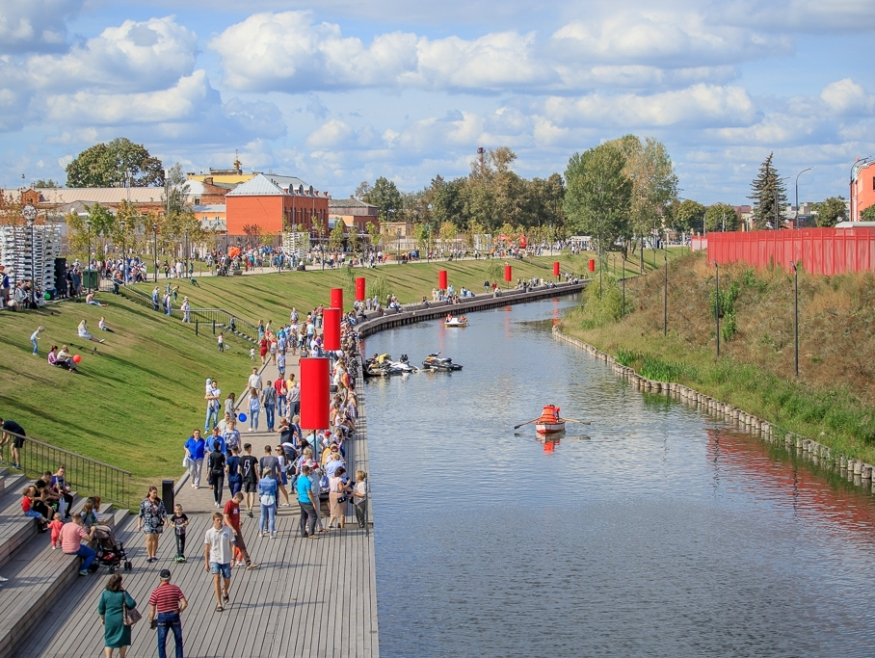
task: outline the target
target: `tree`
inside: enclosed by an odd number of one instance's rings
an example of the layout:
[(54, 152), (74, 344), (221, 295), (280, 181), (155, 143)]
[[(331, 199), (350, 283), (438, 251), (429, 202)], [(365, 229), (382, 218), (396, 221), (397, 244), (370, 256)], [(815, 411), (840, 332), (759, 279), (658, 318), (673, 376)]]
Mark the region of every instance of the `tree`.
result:
[(734, 207), (724, 203), (717, 203), (708, 208), (705, 214), (705, 225), (708, 231), (735, 231), (738, 227), (739, 219)]
[(698, 230), (704, 226), (706, 211), (705, 206), (693, 200), (685, 199), (673, 210), (675, 228), (684, 232), (690, 232)]
[(47, 180), (39, 179), (33, 183), (32, 187), (36, 189), (56, 189), (62, 186), (51, 178)]
[(345, 225), (343, 221), (338, 218), (330, 232), (329, 237), (329, 248), (334, 251), (338, 250), (342, 247), (345, 236), (345, 230), (344, 232)]
[(376, 249), (378, 245), (379, 231), (376, 225), (372, 222), (368, 221), (365, 226), (367, 234), (369, 239), (369, 243), (372, 248)]
[(779, 177), (777, 171), (772, 164), (773, 153), (771, 153), (761, 165), (757, 178), (751, 182), (752, 194), (748, 197), (753, 201), (754, 223), (755, 227), (760, 230), (768, 228), (781, 228), (777, 225), (781, 222), (779, 208), (787, 202), (786, 193), (783, 183)]
[(862, 211), (860, 215), (860, 220), (868, 222), (875, 222), (875, 204), (869, 206)]
[(143, 145), (138, 145), (125, 138), (118, 138), (106, 144), (100, 143), (82, 152), (66, 167), (68, 187), (123, 187), (129, 182), (132, 187), (160, 187), (164, 185), (164, 177), (163, 164), (159, 159), (152, 157)]
[(565, 174), (567, 189), (565, 197), (565, 212), (569, 229), (578, 233), (592, 235), (601, 250), (607, 251), (616, 239), (628, 232), (631, 201), (632, 183), (624, 172), (626, 163), (623, 153), (616, 145), (606, 143), (579, 154), (575, 153), (570, 159)]
[(459, 229), (451, 222), (447, 221), (441, 224), (439, 230), (439, 235), (442, 245), (442, 251), (452, 250), (454, 247), (454, 242)]
[(372, 188), (368, 181), (362, 181), (354, 191), (354, 198), (360, 199), (364, 200), (369, 193), (372, 189)]
[(843, 220), (846, 214), (846, 202), (842, 196), (828, 198), (822, 202), (814, 204), (814, 209), (817, 214), (817, 225), (820, 227), (830, 227), (835, 226), (838, 222)]
[(391, 220), (403, 206), (403, 201), (401, 195), (394, 182), (390, 181), (384, 177), (378, 177), (372, 189), (365, 195), (363, 200), (378, 207), (381, 219), (386, 220)]

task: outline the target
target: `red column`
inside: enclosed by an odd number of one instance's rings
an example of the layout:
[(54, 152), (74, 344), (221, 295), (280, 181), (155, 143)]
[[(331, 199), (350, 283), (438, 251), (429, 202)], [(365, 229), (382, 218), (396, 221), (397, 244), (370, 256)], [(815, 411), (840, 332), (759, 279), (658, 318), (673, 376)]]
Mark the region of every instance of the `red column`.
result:
[(323, 346), (325, 350), (334, 351), (341, 349), (340, 330), (341, 309), (337, 308), (328, 308), (323, 310)]
[(301, 428), (311, 430), (320, 430), (329, 428), (329, 364), (327, 358), (301, 358), (299, 363), (301, 388), (300, 394), (301, 420)]
[(330, 307), (338, 309), (343, 311), (343, 288), (334, 288), (330, 290)]
[(504, 268), (504, 281), (507, 282), (511, 282), (512, 280), (512, 266), (510, 265), (505, 265)]
[(554, 262), (553, 265), (553, 275), (557, 277), (561, 276), (560, 275), (560, 263), (558, 262)]
[(356, 277), (356, 301), (365, 301), (366, 291), (366, 279), (363, 277)]
[(593, 259), (589, 259), (588, 264), (588, 271), (590, 272), (594, 272), (595, 270), (595, 260)]
[(438, 274), (439, 276), (439, 283), (438, 288), (445, 291), (448, 287), (448, 279), (446, 270), (439, 270)]

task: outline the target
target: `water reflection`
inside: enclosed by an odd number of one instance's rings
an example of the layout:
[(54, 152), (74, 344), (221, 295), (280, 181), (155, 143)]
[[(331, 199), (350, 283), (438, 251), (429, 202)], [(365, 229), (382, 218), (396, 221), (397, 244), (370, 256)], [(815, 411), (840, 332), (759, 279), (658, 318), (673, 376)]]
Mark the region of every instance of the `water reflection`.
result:
[[(868, 600), (875, 514), (870, 495), (804, 461), (665, 397), (639, 394), (579, 350), (553, 340), (548, 331), (557, 309), (570, 303), (549, 301), (471, 315), (468, 329), (447, 331), (438, 321), (369, 337), (366, 352), (407, 353), (414, 363), (435, 350), (466, 366), (462, 372), (377, 380), (367, 386), (372, 482), (377, 529), (377, 572), (381, 651), (384, 656), (829, 656), (871, 652), (873, 615)], [(557, 440), (539, 441), (531, 425), (512, 431), (514, 425), (537, 416), (547, 402), (561, 406), (563, 416), (592, 421), (583, 434), (571, 429)]]

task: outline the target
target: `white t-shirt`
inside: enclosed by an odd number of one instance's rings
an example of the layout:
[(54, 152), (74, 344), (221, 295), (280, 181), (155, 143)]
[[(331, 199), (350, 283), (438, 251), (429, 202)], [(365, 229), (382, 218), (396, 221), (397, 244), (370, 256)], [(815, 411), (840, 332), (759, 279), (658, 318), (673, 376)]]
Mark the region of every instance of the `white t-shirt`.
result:
[(217, 531), (213, 526), (206, 531), (204, 543), (210, 547), (210, 555), (209, 560), (211, 563), (226, 564), (231, 564), (233, 557), (232, 543), (234, 542), (233, 531), (228, 526), (224, 526)]
[(254, 388), (257, 390), (261, 390), (263, 386), (262, 381), (260, 375), (256, 374), (251, 374), (248, 380), (248, 384), (249, 388)]

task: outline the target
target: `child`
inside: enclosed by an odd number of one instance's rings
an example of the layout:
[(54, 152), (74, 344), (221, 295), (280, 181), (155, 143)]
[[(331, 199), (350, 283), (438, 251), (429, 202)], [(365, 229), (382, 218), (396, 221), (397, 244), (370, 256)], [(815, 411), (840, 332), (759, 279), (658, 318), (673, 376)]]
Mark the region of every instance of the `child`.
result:
[(175, 514), (171, 516), (170, 521), (175, 530), (177, 549), (177, 554), (174, 560), (178, 563), (183, 563), (187, 561), (184, 555), (186, 539), (186, 528), (189, 523), (188, 517), (183, 511), (182, 504), (176, 504), (174, 508)]
[(253, 346), (250, 350), (250, 360), (253, 361), (255, 360), (255, 353), (256, 355), (255, 349)]
[(60, 512), (54, 513), (53, 521), (47, 525), (51, 531), (51, 544), (52, 550), (59, 548), (60, 544), (59, 537), (61, 529), (63, 526), (62, 516)]
[(224, 352), (224, 338), (223, 333), (220, 332), (218, 335), (217, 340), (218, 349), (220, 352)]

